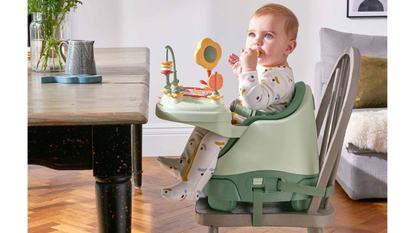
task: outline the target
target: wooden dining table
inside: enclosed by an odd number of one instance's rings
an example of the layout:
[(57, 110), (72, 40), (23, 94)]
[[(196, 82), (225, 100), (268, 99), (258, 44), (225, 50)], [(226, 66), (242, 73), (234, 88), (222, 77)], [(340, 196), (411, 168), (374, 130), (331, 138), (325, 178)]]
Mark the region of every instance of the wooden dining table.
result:
[(131, 232), (132, 194), (132, 177), (136, 188), (141, 187), (142, 163), (142, 125), (148, 122), (150, 52), (148, 48), (139, 47), (133, 48), (95, 48), (94, 52), (97, 74), (102, 76), (102, 82), (86, 84), (41, 83), (41, 77), (53, 75), (65, 75), (61, 73), (40, 73), (31, 71), (30, 64), (28, 68), (28, 163), (45, 166), (57, 170), (81, 170), (88, 169), (93, 170), (93, 175), (95, 179), (96, 197), (99, 228), (99, 232), (114, 233)]

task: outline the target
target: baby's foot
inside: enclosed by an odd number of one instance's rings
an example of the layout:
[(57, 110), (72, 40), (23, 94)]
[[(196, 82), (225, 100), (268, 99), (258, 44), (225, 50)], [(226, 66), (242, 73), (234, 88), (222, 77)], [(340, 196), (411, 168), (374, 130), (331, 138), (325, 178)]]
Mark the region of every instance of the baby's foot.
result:
[(157, 159), (157, 160), (162, 168), (167, 171), (175, 177), (176, 179), (181, 180), (182, 178), (181, 174), (180, 169), (183, 168), (183, 165), (181, 165), (180, 161), (175, 161), (181, 159), (166, 158), (159, 156)]
[(162, 196), (168, 200), (171, 201), (181, 201), (186, 200), (193, 201), (197, 201), (202, 193), (200, 190), (195, 191), (195, 186), (190, 183), (186, 182), (182, 182), (177, 185), (173, 187), (169, 188), (166, 188), (162, 190)]
[[(196, 201), (202, 197), (206, 197), (206, 195), (201, 191), (214, 173), (217, 159), (213, 159), (207, 169), (202, 169), (205, 171), (200, 174), (197, 171), (197, 176), (193, 173), (189, 178), (194, 181), (183, 181), (174, 187), (168, 188), (162, 190), (162, 196), (168, 200), (173, 201), (184, 201), (182, 200)], [(199, 169), (196, 170), (199, 171), (201, 170)]]

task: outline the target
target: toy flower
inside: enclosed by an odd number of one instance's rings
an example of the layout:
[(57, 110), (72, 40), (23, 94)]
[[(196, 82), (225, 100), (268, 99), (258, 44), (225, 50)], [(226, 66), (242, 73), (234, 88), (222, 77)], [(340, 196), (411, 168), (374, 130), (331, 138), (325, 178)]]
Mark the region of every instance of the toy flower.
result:
[(197, 64), (209, 71), (213, 70), (213, 69), (217, 64), (221, 57), (222, 53), (220, 45), (209, 38), (204, 38), (199, 41), (199, 42), (194, 54), (194, 58)]

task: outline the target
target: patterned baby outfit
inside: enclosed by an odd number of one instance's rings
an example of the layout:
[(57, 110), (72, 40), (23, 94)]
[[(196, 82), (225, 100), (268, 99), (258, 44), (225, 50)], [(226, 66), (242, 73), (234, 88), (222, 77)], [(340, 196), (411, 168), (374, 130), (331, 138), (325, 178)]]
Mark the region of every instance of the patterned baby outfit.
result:
[[(218, 157), (218, 155), (229, 139), (213, 132), (210, 132), (205, 135), (205, 130), (195, 126), (184, 151), (179, 159), (159, 157), (157, 159), (162, 167), (171, 173), (177, 179), (182, 181), (178, 184), (170, 188), (166, 188), (162, 190), (162, 195), (167, 199), (173, 201), (191, 200), (194, 201), (203, 196), (202, 190), (211, 177), (215, 169)], [(278, 113), (285, 109), (291, 101), (294, 94), (294, 83), (292, 69), (286, 66), (280, 66), (270, 67), (258, 66), (256, 71), (240, 74), (238, 78), (239, 82), (239, 97), (242, 105), (250, 109), (271, 113)], [(240, 124), (247, 118), (232, 112), (232, 124)]]
[(291, 101), (294, 94), (294, 86), (293, 73), (290, 67), (284, 66), (267, 67), (258, 65), (257, 67), (257, 71), (253, 71), (241, 74), (238, 76), (239, 84), (239, 99), (241, 100), (241, 104), (249, 109), (272, 113), (278, 113), (285, 109)]

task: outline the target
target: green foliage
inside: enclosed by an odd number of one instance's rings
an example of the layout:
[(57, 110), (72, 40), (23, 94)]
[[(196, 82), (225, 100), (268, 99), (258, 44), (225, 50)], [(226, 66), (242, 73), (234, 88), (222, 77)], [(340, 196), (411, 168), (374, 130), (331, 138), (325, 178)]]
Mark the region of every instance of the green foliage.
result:
[(40, 12), (41, 10), (41, 4), (40, 6), (41, 1), (39, 0), (28, 0), (28, 14), (32, 14), (34, 12)]
[[(41, 55), (37, 64), (39, 64), (43, 60), (42, 66), (41, 66), (44, 71), (47, 67), (47, 60), (49, 56), (55, 57), (55, 54), (58, 54), (58, 46), (61, 41), (56, 38), (55, 36), (60, 29), (67, 13), (73, 10), (77, 9), (78, 4), (84, 4), (80, 1), (76, 0), (28, 0), (28, 15), (37, 12), (42, 13), (42, 24), (41, 28), (43, 41)], [(57, 55), (58, 61), (62, 70), (62, 63), (59, 55)]]
[(43, 14), (53, 14), (55, 15), (64, 14), (68, 13), (71, 9), (74, 10), (76, 9), (78, 4), (84, 4), (80, 1), (76, 0), (28, 0), (28, 14), (30, 14), (35, 12), (39, 12)]

